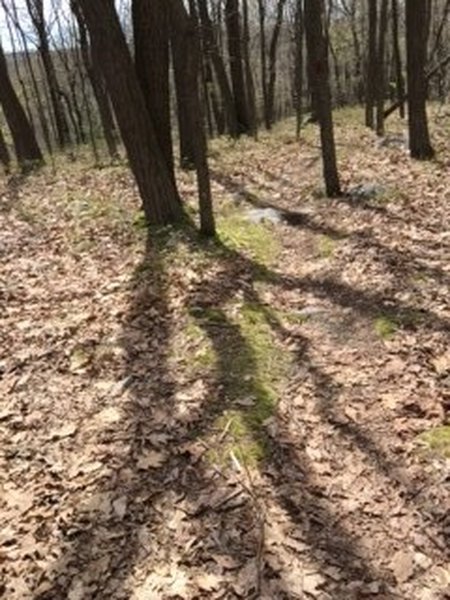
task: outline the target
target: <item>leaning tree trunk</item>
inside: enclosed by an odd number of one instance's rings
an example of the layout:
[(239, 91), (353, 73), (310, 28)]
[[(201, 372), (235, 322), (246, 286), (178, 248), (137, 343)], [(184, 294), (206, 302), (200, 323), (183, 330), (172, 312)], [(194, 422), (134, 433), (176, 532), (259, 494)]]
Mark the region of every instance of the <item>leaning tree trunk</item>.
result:
[(431, 144), (426, 113), (427, 83), (425, 71), (428, 33), (427, 28), (427, 3), (423, 0), (406, 0), (406, 34), (407, 56), (407, 82), (409, 141), (411, 157), (421, 160), (431, 159), (435, 154)]
[(101, 123), (105, 140), (110, 157), (114, 160), (119, 157), (117, 146), (117, 139), (115, 123), (108, 96), (102, 76), (98, 69), (92, 60), (86, 28), (82, 14), (76, 0), (71, 0), (71, 6), (75, 16), (78, 26), (79, 42), (82, 59), (87, 73), (98, 108)]
[(38, 49), (46, 75), (55, 122), (59, 146), (62, 148), (70, 144), (70, 128), (65, 113), (62, 101), (61, 92), (49, 44), (45, 19), (43, 0), (26, 0), (27, 8), (38, 39)]
[(5, 117), (12, 136), (18, 162), (23, 171), (27, 171), (37, 165), (39, 165), (44, 161), (32, 127), (20, 102), (9, 77), (6, 60), (3, 50), (0, 44), (0, 104), (2, 105)]
[(320, 128), (324, 177), (327, 195), (331, 197), (340, 195), (340, 185), (337, 167), (335, 144), (332, 114), (331, 95), (329, 79), (328, 51), (326, 37), (323, 25), (324, 13), (324, 7), (323, 0), (305, 0), (305, 16), (306, 38), (308, 57), (308, 70), (309, 84), (312, 92), (314, 105), (317, 112)]
[(112, 0), (76, 0), (82, 12), (91, 39), (92, 55), (103, 75), (115, 110), (117, 120), (130, 163), (142, 198), (145, 214), (149, 224), (160, 225), (168, 224), (181, 218), (183, 214), (179, 198), (158, 143), (155, 131), (147, 109), (144, 97), (137, 78), (133, 63), (117, 13)]
[(225, 9), (225, 16), (226, 24), (231, 78), (238, 125), (238, 134), (244, 134), (249, 133), (250, 129), (249, 123), (243, 66), (241, 46), (242, 46), (240, 21), (239, 0), (226, 0)]
[(148, 113), (152, 121), (160, 149), (163, 154), (169, 172), (175, 185), (174, 163), (171, 130), (169, 76), (169, 45), (168, 12), (167, 0), (132, 0), (132, 12), (135, 66), (140, 85), (144, 95)]

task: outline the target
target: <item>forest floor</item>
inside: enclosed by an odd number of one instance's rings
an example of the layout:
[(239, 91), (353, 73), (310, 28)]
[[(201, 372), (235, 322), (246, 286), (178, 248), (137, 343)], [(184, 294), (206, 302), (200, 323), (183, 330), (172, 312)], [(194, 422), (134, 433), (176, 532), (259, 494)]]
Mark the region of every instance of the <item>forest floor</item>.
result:
[[(428, 164), (411, 161), (401, 141), (403, 126), (395, 119), (383, 144), (359, 124), (363, 113), (345, 110), (336, 112), (339, 161), (345, 195), (332, 201), (323, 197), (316, 127), (308, 126), (297, 144), (290, 120), (256, 142), (217, 140), (210, 147), (219, 233), (217, 241), (201, 241), (190, 227), (146, 232), (131, 178), (124, 165), (93, 169), (83, 162), (67, 163), (54, 174), (50, 168), (28, 178), (3, 179), (0, 201), (0, 397), (0, 597), (10, 600), (167, 599), (395, 599), (438, 600), (450, 597), (449, 537), (450, 275), (450, 114), (435, 113), (432, 128), (439, 159)], [(191, 201), (194, 221), (195, 180), (193, 174), (180, 174), (180, 192)]]

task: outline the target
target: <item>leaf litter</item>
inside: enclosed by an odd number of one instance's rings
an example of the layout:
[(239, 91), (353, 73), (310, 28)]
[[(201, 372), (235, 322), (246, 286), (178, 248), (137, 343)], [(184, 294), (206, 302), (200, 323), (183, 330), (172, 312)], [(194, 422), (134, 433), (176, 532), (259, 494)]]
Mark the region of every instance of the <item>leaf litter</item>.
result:
[[(319, 189), (320, 165), (307, 141), (287, 144), (293, 124), (282, 124), (255, 143), (216, 141), (211, 161), (221, 234), (217, 243), (201, 243), (187, 231), (155, 232), (148, 245), (139, 219), (137, 195), (128, 173), (120, 166), (98, 171), (71, 164), (55, 177), (45, 170), (22, 183), (17, 197), (5, 186), (1, 193), (0, 301), (2, 306), (0, 373), (1, 405), (0, 596), (10, 599), (189, 598), (407, 598), (439, 600), (449, 594), (448, 535), (449, 531), (448, 458), (426, 444), (432, 431), (448, 427), (449, 267), (448, 210), (450, 179), (439, 163), (412, 163), (401, 148), (380, 146), (364, 128), (347, 129), (338, 117), (337, 135), (343, 148), (340, 165), (344, 185), (354, 192), (337, 200), (326, 200)], [(193, 200), (196, 188), (190, 174), (180, 174), (180, 193)], [(448, 140), (434, 130), (443, 160), (449, 151)], [(246, 228), (246, 214), (258, 215)], [(270, 220), (258, 216), (270, 208)]]

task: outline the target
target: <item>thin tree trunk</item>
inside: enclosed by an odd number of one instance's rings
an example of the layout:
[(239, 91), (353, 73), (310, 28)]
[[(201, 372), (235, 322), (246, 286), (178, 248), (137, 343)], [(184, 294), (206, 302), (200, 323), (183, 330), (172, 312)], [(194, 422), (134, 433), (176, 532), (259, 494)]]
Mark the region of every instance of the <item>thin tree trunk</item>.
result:
[(247, 97), (247, 104), (250, 132), (256, 139), (257, 135), (257, 112), (256, 105), (255, 88), (251, 64), (249, 47), (250, 41), (249, 16), (248, 11), (248, 0), (243, 0), (243, 49), (245, 69), (245, 74)]
[(214, 32), (208, 11), (206, 0), (198, 0), (198, 5), (200, 21), (202, 26), (202, 33), (206, 51), (208, 56), (211, 60), (215, 71), (218, 85), (219, 86), (227, 118), (228, 130), (231, 136), (234, 138), (238, 137), (238, 124), (235, 104), (233, 95), (219, 47), (214, 36)]
[(303, 111), (304, 63), (304, 25), (303, 0), (296, 0), (295, 27), (295, 97), (296, 119), (296, 134), (298, 140), (299, 138), (302, 125), (303, 115)]
[(203, 121), (199, 87), (200, 47), (198, 35), (198, 29), (195, 17), (188, 14), (182, 0), (170, 0), (172, 28), (174, 35), (180, 38), (180, 45), (184, 46), (184, 54), (187, 58), (186, 67), (188, 76), (183, 80), (187, 87), (185, 98), (187, 105), (187, 112), (192, 140), (197, 176), (199, 194), (200, 220), (201, 233), (207, 236), (213, 236), (215, 232), (215, 225), (212, 204), (209, 170), (207, 159), (207, 147)]
[(43, 0), (26, 0), (27, 8), (38, 39), (38, 48), (42, 61), (48, 84), (50, 98), (55, 120), (58, 142), (61, 148), (68, 146), (71, 142), (69, 125), (67, 121), (61, 97), (58, 80), (51, 53), (48, 40), (44, 15)]
[(225, 7), (225, 19), (227, 32), (228, 50), (232, 85), (237, 118), (238, 130), (238, 134), (247, 134), (250, 130), (247, 106), (246, 90), (245, 88), (242, 55), (242, 44), (241, 33), (239, 4), (238, 0), (226, 0)]
[(366, 100), (365, 104), (366, 112), (366, 125), (373, 130), (375, 126), (374, 112), (377, 69), (377, 20), (378, 22), (377, 0), (368, 0), (368, 53), (366, 73)]
[(405, 84), (403, 74), (400, 46), (399, 37), (399, 21), (398, 0), (392, 0), (392, 25), (393, 29), (392, 33), (393, 37), (393, 51), (395, 67), (396, 81), (396, 88), (397, 98), (400, 103), (400, 114), (401, 118), (405, 118), (405, 104), (403, 99), (405, 94)]
[(278, 44), (283, 18), (283, 14), (286, 0), (278, 0), (277, 7), (277, 13), (275, 22), (270, 43), (268, 59), (269, 65), (268, 64), (269, 75), (267, 87), (267, 98), (266, 121), (266, 126), (269, 130), (272, 127), (274, 120), (275, 83), (276, 84), (277, 69), (276, 65)]
[(320, 126), (324, 178), (325, 182), (327, 195), (331, 197), (340, 195), (340, 185), (337, 166), (333, 124), (329, 78), (328, 52), (325, 32), (323, 26), (324, 12), (324, 5), (323, 0), (305, 0), (305, 16), (306, 38), (308, 57), (308, 75)]
[(378, 36), (376, 88), (376, 132), (378, 136), (384, 136), (384, 108), (386, 81), (386, 32), (388, 24), (388, 0), (381, 0), (380, 15), (379, 21)]

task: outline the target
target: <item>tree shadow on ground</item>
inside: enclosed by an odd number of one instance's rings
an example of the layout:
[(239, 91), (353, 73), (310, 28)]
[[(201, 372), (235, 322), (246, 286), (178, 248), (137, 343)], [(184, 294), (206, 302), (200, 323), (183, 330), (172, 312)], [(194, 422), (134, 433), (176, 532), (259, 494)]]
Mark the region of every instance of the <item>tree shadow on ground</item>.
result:
[[(382, 263), (391, 271), (399, 275), (399, 281), (406, 281), (408, 277), (415, 278), (421, 277), (434, 279), (439, 283), (446, 285), (450, 283), (450, 277), (446, 271), (441, 268), (428, 265), (423, 262), (418, 255), (409, 251), (389, 247), (382, 243), (368, 230), (353, 232), (336, 228), (319, 221), (306, 212), (288, 210), (276, 204), (260, 198), (230, 176), (222, 173), (214, 172), (214, 179), (232, 194), (237, 194), (242, 201), (258, 208), (269, 208), (277, 211), (282, 221), (292, 227), (308, 230), (315, 234), (325, 235), (336, 241), (346, 239), (356, 245), (355, 252), (363, 253), (369, 249), (376, 252), (378, 262)], [(349, 194), (340, 198), (339, 202), (344, 201), (355, 209), (368, 209), (388, 215), (387, 207), (377, 205), (374, 201), (357, 199)], [(255, 186), (259, 187), (260, 183), (256, 181)], [(389, 213), (390, 218), (394, 216)]]
[[(129, 307), (123, 322), (121, 342), (124, 351), (123, 388), (128, 398), (123, 407), (124, 417), (115, 430), (107, 431), (99, 442), (108, 441), (110, 463), (107, 475), (86, 491), (88, 506), (78, 507), (61, 529), (62, 556), (53, 569), (52, 580), (34, 600), (60, 600), (81, 589), (81, 598), (112, 598), (116, 600), (131, 598), (133, 585), (147, 583), (168, 598), (180, 572), (214, 572), (218, 564), (242, 564), (253, 560), (253, 580), (247, 585), (245, 598), (257, 598), (262, 589), (275, 585), (289, 599), (292, 583), (285, 581), (265, 557), (264, 539), (258, 527), (262, 517), (251, 493), (234, 481), (214, 459), (203, 460), (195, 449), (217, 426), (217, 418), (245, 405), (255, 399), (262, 403), (261, 411), (242, 411), (246, 438), (261, 449), (257, 457), (272, 481), (272, 494), (289, 516), (292, 530), (303, 540), (323, 572), (333, 564), (343, 572), (343, 586), (333, 586), (335, 600), (348, 600), (348, 582), (377, 580), (387, 591), (392, 583), (391, 575), (381, 571), (361, 544), (361, 540), (341, 524), (339, 505), (334, 511), (327, 499), (327, 491), (305, 451), (285, 436), (283, 440), (269, 434), (265, 423), (270, 416), (279, 419), (261, 375), (255, 351), (239, 324), (228, 315), (228, 303), (240, 295), (279, 337), (287, 336), (279, 320), (260, 299), (253, 283), (261, 277), (276, 286), (310, 292), (368, 316), (379, 314), (380, 306), (402, 318), (413, 308), (400, 303), (387, 303), (382, 296), (370, 296), (336, 281), (288, 278), (217, 242), (200, 243), (187, 232), (189, 251), (211, 254), (219, 265), (213, 277), (206, 272), (188, 293), (185, 307), (212, 344), (216, 364), (206, 381), (199, 400), (180, 412), (181, 400), (169, 350), (173, 323), (170, 292), (159, 245), (149, 238), (145, 254), (131, 281)], [(325, 420), (334, 420), (334, 382), (311, 362), (307, 339), (299, 335), (295, 341), (296, 360), (306, 368), (317, 392), (317, 405)], [(356, 425), (339, 432), (370, 458), (376, 468), (398, 484), (391, 471), (392, 465), (371, 437)], [(434, 326), (443, 326), (442, 320), (430, 312), (424, 315)], [(234, 356), (242, 357), (237, 374), (233, 372)], [(237, 595), (230, 581), (226, 591), (230, 599)]]

